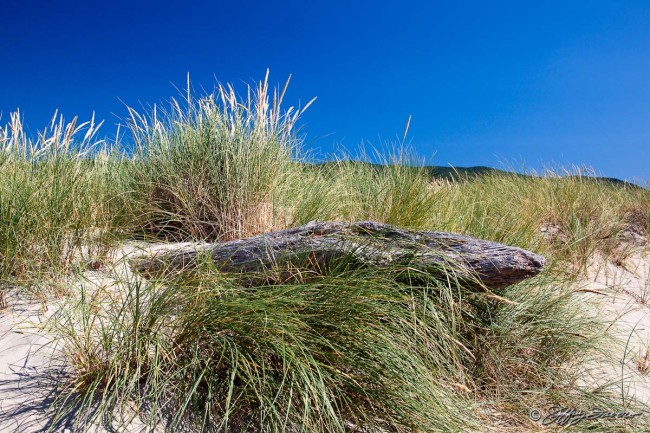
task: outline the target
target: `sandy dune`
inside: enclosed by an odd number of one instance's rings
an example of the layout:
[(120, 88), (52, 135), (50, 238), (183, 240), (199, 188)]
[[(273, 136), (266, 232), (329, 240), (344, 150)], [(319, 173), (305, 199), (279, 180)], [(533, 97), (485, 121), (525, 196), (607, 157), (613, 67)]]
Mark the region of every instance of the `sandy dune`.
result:
[(610, 325), (609, 331), (615, 338), (610, 348), (611, 365), (601, 367), (601, 381), (616, 382), (626, 400), (633, 398), (643, 404), (650, 405), (650, 250), (638, 248), (630, 253), (623, 263), (619, 265), (599, 259), (593, 259), (588, 268), (587, 276), (576, 284), (579, 296), (584, 296), (595, 309), (595, 313)]
[[(14, 291), (8, 294), (10, 308), (0, 313), (0, 422), (0, 433), (28, 433), (44, 431), (50, 428), (55, 432), (75, 432), (73, 417), (57, 422), (53, 422), (51, 406), (56, 396), (56, 381), (66, 370), (60, 353), (42, 329), (42, 324), (56, 309), (59, 302), (54, 299), (47, 303), (47, 310), (42, 301)], [(608, 364), (595, 366), (597, 381), (585, 380), (588, 387), (608, 382), (617, 384), (626, 399), (635, 399), (639, 402), (650, 405), (650, 309), (650, 249), (638, 248), (629, 255), (622, 266), (596, 259), (590, 264), (586, 277), (576, 283), (576, 295), (588, 300), (599, 316), (611, 325), (610, 330), (615, 338), (610, 348), (612, 361)], [(111, 271), (89, 272), (85, 275), (85, 284), (93, 284), (98, 288), (112, 287), (117, 290), (115, 274), (130, 274), (125, 258), (166, 249), (167, 247), (133, 243), (126, 245), (115, 253)], [(127, 427), (114, 430), (132, 433), (144, 430), (136, 418)], [(99, 432), (106, 431), (98, 427)]]
[[(55, 349), (48, 338), (40, 331), (40, 326), (48, 314), (42, 307), (42, 302), (11, 292), (8, 297), (11, 306), (8, 311), (3, 311), (0, 316), (0, 397), (0, 432), (37, 432), (52, 427), (51, 405), (55, 396), (55, 382), (63, 366), (55, 364), (53, 354)], [(54, 427), (54, 431), (73, 431), (64, 422)]]

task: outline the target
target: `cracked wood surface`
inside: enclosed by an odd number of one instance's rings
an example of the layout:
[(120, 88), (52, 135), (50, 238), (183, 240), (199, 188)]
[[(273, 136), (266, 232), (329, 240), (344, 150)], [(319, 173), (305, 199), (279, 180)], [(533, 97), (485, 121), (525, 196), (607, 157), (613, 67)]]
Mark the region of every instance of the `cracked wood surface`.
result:
[(469, 285), (482, 285), (490, 289), (505, 287), (536, 275), (543, 269), (545, 258), (523, 249), (453, 233), (408, 230), (377, 222), (367, 221), (349, 223), (312, 221), (302, 226), (268, 233), (249, 238), (182, 248), (150, 256), (141, 256), (131, 260), (131, 266), (141, 274), (151, 276), (173, 269), (187, 268), (195, 266), (200, 255), (209, 255), (220, 271), (230, 273), (257, 274), (288, 267), (301, 268), (307, 266), (312, 269), (325, 269), (337, 260), (347, 259), (360, 266), (367, 266), (381, 269), (397, 265), (408, 266), (435, 276), (441, 276), (450, 271)]

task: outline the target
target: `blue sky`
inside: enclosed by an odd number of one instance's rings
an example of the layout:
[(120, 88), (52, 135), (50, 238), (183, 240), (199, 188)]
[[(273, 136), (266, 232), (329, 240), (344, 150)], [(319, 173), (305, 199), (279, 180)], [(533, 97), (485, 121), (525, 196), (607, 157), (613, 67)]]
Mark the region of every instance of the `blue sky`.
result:
[(112, 135), (120, 117), (126, 117), (125, 105), (151, 104), (178, 94), (174, 84), (183, 88), (188, 71), (195, 86), (211, 89), (215, 81), (242, 83), (260, 79), (270, 67), (272, 83), (281, 83), (293, 73), (288, 99), (293, 105), (318, 96), (316, 103), (305, 113), (302, 124), (307, 146), (325, 156), (341, 146), (353, 150), (364, 140), (374, 145), (400, 137), (411, 114), (410, 143), (434, 164), (462, 166), (512, 164), (536, 169), (550, 165), (587, 164), (606, 176), (650, 181), (650, 1), (448, 1), (444, 2), (308, 1), (263, 2), (163, 1), (60, 2), (23, 0), (1, 2), (0, 46), (3, 57), (0, 73), (0, 110), (3, 124), (14, 109), (20, 108), (31, 131), (43, 128), (57, 107), (68, 118), (88, 119), (93, 111), (106, 122), (102, 131)]

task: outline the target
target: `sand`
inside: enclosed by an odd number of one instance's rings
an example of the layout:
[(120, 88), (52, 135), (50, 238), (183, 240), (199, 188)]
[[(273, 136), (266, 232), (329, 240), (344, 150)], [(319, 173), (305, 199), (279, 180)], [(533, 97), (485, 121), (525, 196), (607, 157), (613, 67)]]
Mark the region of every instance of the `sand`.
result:
[[(54, 381), (60, 373), (62, 366), (53, 361), (56, 348), (49, 344), (51, 340), (41, 331), (41, 325), (49, 313), (43, 309), (43, 302), (15, 292), (9, 294), (10, 309), (0, 313), (0, 432), (36, 432), (51, 427), (52, 414), (50, 409), (55, 387)], [(63, 423), (54, 431), (73, 431)]]
[[(74, 414), (58, 422), (52, 409), (55, 399), (62, 394), (56, 390), (65, 375), (70, 374), (71, 368), (54, 335), (49, 335), (44, 325), (66, 301), (74, 301), (74, 295), (82, 283), (89, 292), (100, 291), (119, 294), (121, 281), (128, 281), (133, 275), (127, 263), (129, 258), (145, 254), (151, 255), (175, 246), (131, 242), (121, 246), (107, 259), (110, 266), (100, 271), (89, 270), (83, 274), (82, 279), (66, 282), (70, 292), (67, 297), (53, 297), (46, 299), (31, 296), (23, 290), (11, 290), (6, 296), (9, 308), (0, 312), (0, 433), (32, 433), (50, 430), (54, 432), (80, 432)], [(144, 431), (144, 425), (135, 414), (122, 424), (116, 419), (110, 432), (134, 433)], [(92, 426), (89, 431), (103, 433), (107, 430), (99, 426)], [(186, 243), (178, 245), (183, 248), (193, 248), (199, 244)]]
[[(52, 403), (57, 396), (56, 387), (57, 381), (70, 370), (60, 349), (54, 343), (54, 338), (45, 332), (42, 325), (59, 307), (63, 301), (56, 298), (45, 300), (31, 297), (15, 289), (8, 294), (9, 308), (0, 313), (0, 433), (27, 433), (43, 431), (49, 427), (56, 432), (77, 432), (73, 416), (56, 423), (52, 421)], [(588, 302), (594, 313), (607, 322), (614, 337), (609, 349), (610, 361), (593, 366), (593, 376), (585, 379), (584, 386), (591, 387), (610, 383), (619, 388), (623, 398), (650, 405), (650, 300), (650, 247), (640, 247), (631, 251), (621, 266), (599, 258), (592, 259), (585, 277), (575, 283), (576, 295)], [(112, 292), (120, 290), (117, 276), (132, 277), (126, 261), (129, 257), (165, 250), (171, 246), (130, 243), (114, 252), (110, 271), (88, 271), (84, 276), (84, 284), (103, 290), (110, 286)], [(137, 417), (121, 428), (116, 425), (115, 431), (133, 433), (145, 430)], [(183, 248), (193, 248), (194, 244), (183, 244)], [(91, 431), (104, 432), (103, 428), (92, 428)], [(81, 282), (70, 282), (74, 292), (74, 285)]]
[(631, 251), (620, 265), (598, 258), (593, 258), (589, 264), (586, 277), (576, 283), (575, 287), (581, 297), (588, 301), (594, 312), (610, 326), (609, 331), (615, 338), (608, 347), (611, 360), (605, 365), (600, 365), (596, 377), (601, 384), (609, 382), (614, 383), (626, 400), (635, 400), (640, 403), (650, 405), (650, 248), (637, 248)]

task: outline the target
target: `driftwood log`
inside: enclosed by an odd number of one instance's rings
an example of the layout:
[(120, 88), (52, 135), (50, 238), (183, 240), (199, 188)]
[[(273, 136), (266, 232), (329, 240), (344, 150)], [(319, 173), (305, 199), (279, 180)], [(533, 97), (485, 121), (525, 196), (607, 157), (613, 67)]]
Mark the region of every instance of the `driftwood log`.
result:
[(274, 269), (300, 268), (309, 263), (310, 268), (325, 269), (337, 260), (349, 259), (358, 265), (379, 268), (401, 265), (439, 276), (452, 274), (470, 285), (477, 284), (489, 289), (501, 288), (534, 276), (541, 271), (545, 263), (545, 258), (525, 250), (467, 236), (443, 232), (412, 231), (381, 223), (368, 221), (350, 223), (313, 221), (300, 227), (268, 233), (245, 239), (210, 244), (131, 259), (130, 264), (137, 271), (146, 276), (155, 276), (173, 269), (181, 269), (195, 266), (199, 257), (210, 257), (221, 272), (259, 275)]

